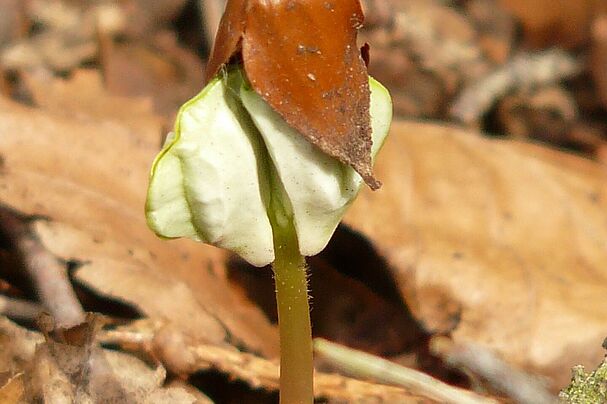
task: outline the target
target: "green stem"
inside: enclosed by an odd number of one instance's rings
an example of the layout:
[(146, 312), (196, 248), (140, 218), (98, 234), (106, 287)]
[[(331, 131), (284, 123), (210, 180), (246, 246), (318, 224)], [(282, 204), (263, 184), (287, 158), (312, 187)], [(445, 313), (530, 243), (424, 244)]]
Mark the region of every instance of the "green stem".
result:
[(280, 404), (308, 404), (313, 403), (313, 363), (311, 329), (308, 299), (305, 258), (300, 254), (295, 231), (291, 222), (288, 226), (282, 227), (280, 232), (275, 232), (275, 260), (273, 267), (275, 278), (280, 334)]

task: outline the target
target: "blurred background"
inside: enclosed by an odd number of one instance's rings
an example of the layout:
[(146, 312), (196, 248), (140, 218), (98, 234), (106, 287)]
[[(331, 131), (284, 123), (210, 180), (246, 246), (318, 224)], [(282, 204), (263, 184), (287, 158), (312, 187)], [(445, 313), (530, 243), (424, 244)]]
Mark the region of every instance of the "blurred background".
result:
[[(600, 161), (605, 161), (605, 105), (607, 101), (607, 3), (599, 0), (565, 1), (525, 0), (363, 0), (366, 22), (360, 36), (361, 43), (368, 42), (371, 46), (370, 72), (392, 91), (397, 116), (451, 122), (479, 129), (491, 135), (529, 138), (574, 151)], [(0, 20), (0, 68), (2, 72), (1, 91), (15, 98), (28, 100), (28, 91), (24, 76), (30, 74), (67, 76), (78, 67), (90, 67), (101, 70), (106, 88), (114, 94), (152, 97), (156, 111), (170, 117), (178, 106), (198, 91), (204, 67), (225, 2), (221, 0), (122, 0), (118, 1), (38, 0), (2, 0)]]

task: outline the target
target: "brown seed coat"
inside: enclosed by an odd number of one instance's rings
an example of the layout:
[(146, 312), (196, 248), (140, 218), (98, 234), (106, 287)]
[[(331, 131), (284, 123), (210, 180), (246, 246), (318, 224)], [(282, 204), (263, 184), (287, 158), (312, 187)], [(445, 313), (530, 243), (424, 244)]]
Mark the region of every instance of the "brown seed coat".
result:
[(218, 73), (222, 66), (235, 57), (241, 55), (245, 72), (254, 90), (285, 119), (288, 124), (299, 131), (306, 139), (326, 153), (355, 169), (372, 189), (377, 189), (382, 184), (373, 177), (371, 165), (371, 130), (369, 109), (370, 95), (366, 66), (356, 42), (357, 31), (362, 25), (364, 19), (359, 0), (299, 0), (272, 1), (268, 0), (228, 0), (205, 76), (206, 83)]

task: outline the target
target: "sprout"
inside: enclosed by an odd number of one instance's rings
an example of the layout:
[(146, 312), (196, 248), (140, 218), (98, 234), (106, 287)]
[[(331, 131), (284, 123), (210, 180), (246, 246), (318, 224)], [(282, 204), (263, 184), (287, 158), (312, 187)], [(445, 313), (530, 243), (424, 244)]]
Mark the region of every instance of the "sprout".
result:
[[(239, 67), (215, 78), (195, 97), (184, 105), (179, 112), (175, 127), (153, 165), (146, 206), (147, 223), (159, 236), (167, 238), (185, 237), (231, 250), (255, 266), (262, 266), (272, 263), (275, 276), (281, 338), (281, 403), (304, 403), (313, 401), (312, 380), (313, 367), (310, 322), (304, 257), (319, 253), (326, 245), (363, 184), (361, 176), (351, 167), (326, 154), (299, 134), (249, 86)], [(392, 111), (390, 97), (386, 89), (370, 77), (370, 112), (373, 142), (372, 157), (378, 152), (388, 132)]]
[(347, 209), (365, 181), (373, 190), (381, 185), (372, 175), (372, 161), (388, 133), (392, 112), (391, 99), (386, 89), (368, 76), (363, 56), (368, 55), (368, 46), (361, 54), (356, 44), (356, 32), (364, 20), (359, 0), (300, 2), (281, 0), (228, 0), (206, 71), (205, 89), (181, 108), (174, 129), (153, 165), (146, 207), (147, 224), (160, 236), (167, 238), (185, 237), (231, 250), (255, 266), (272, 265), (275, 276), (281, 347), (280, 400), (282, 404), (313, 403), (313, 371), (311, 331), (304, 257), (319, 253), (327, 244)]
[[(146, 209), (148, 224), (158, 235), (166, 238), (185, 237), (231, 250), (256, 267), (271, 264), (275, 260), (273, 217), (278, 223), (292, 217), (301, 256), (312, 256), (323, 250), (363, 183), (362, 179), (352, 168), (325, 154), (288, 125), (247, 83), (239, 69), (234, 69), (215, 78), (200, 93), (180, 109), (175, 128), (153, 165)], [(392, 111), (389, 94), (382, 85), (370, 77), (373, 144), (372, 155), (377, 153), (387, 134)], [(273, 200), (280, 205), (281, 212), (273, 210)]]

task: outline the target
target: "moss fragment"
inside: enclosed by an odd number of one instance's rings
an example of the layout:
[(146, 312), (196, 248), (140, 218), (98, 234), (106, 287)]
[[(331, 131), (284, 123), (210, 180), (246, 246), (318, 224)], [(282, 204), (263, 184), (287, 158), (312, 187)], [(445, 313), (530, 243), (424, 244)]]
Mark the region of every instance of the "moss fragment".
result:
[(582, 365), (575, 366), (572, 370), (572, 380), (569, 386), (562, 390), (559, 395), (561, 402), (573, 404), (584, 404), (607, 403), (607, 357), (596, 370), (588, 374)]

